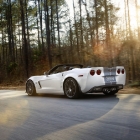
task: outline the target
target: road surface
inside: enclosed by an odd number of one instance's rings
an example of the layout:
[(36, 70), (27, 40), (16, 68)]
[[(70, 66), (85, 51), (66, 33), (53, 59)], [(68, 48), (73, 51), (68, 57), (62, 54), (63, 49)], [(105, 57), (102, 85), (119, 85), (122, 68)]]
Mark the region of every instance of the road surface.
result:
[(80, 99), (68, 99), (64, 96), (58, 95), (44, 95), (33, 97), (27, 96), (26, 91), (8, 90), (0, 90), (0, 140), (140, 140), (140, 95), (132, 94), (118, 94), (115, 96), (108, 97), (102, 94), (88, 95)]

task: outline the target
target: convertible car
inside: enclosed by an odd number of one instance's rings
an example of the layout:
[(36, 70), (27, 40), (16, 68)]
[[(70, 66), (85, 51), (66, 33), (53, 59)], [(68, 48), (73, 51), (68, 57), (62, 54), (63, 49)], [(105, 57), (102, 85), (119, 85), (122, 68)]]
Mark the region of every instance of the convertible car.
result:
[(61, 64), (63, 65), (58, 65), (54, 67), (49, 71), (48, 72), (44, 72), (44, 75), (38, 76), (33, 76), (28, 79), (26, 83), (26, 90), (27, 94), (31, 96), (34, 95), (41, 93), (46, 93), (64, 94), (69, 98), (79, 98), (81, 94), (94, 93), (102, 92), (106, 95), (113, 95), (117, 93), (120, 89), (122, 89), (125, 84), (126, 74), (125, 70), (123, 66), (118, 66), (110, 68), (106, 67), (90, 67), (84, 68), (83, 65), (79, 64)]

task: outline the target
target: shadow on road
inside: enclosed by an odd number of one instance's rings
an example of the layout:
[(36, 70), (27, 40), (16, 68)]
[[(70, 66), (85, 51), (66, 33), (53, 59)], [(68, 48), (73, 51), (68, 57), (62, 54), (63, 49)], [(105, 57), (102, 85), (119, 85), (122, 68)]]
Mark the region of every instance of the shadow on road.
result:
[[(13, 114), (11, 118), (9, 118), (11, 123), (15, 124), (13, 129), (11, 125), (8, 130), (4, 132), (5, 129), (5, 128), (8, 129), (6, 125), (3, 124), (3, 127), (0, 127), (0, 131), (5, 133), (4, 134), (8, 137), (12, 139), (31, 139), (29, 140), (38, 139), (58, 139), (57, 135), (61, 136), (60, 137), (59, 139), (63, 138), (62, 134), (63, 135), (64, 135), (71, 132), (72, 130), (72, 133), (77, 132), (77, 136), (78, 135), (82, 132), (83, 127), (85, 128), (89, 126), (90, 122), (94, 123), (93, 122), (102, 117), (109, 112), (118, 104), (119, 100), (120, 99), (115, 96), (106, 96), (103, 94), (98, 94), (94, 93), (96, 94), (88, 94), (79, 99), (69, 99), (63, 95), (45, 94), (41, 94), (37, 96), (22, 96), (12, 100), (8, 101), (9, 107), (7, 105), (7, 108), (11, 107), (10, 112), (10, 114)], [(78, 131), (80, 128), (81, 132)], [(4, 103), (6, 101), (3, 101), (3, 105)]]
[[(70, 100), (81, 100), (86, 99), (84, 100), (89, 99), (99, 99), (112, 98), (116, 98), (117, 95), (113, 95), (109, 96), (105, 95), (102, 93), (94, 93), (92, 94), (85, 94), (81, 95), (81, 97), (77, 99), (69, 99)], [(52, 93), (48, 94), (38, 94), (35, 96), (25, 96), (28, 97), (34, 98), (32, 97), (38, 98), (42, 97), (43, 98), (57, 98), (68, 99), (65, 95), (51, 94)]]

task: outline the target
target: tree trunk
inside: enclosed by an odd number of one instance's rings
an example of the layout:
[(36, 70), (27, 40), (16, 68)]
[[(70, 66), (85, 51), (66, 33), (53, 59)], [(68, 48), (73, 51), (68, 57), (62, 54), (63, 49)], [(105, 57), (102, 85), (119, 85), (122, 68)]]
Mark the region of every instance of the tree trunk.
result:
[(80, 46), (82, 54), (82, 63), (84, 63), (84, 55), (85, 57), (84, 49), (83, 36), (83, 30), (82, 17), (82, 10), (81, 5), (82, 7), (81, 3), (82, 5), (82, 0), (79, 0), (79, 4), (80, 14)]
[(74, 13), (74, 17), (75, 31), (76, 38), (77, 52), (78, 59), (79, 63), (81, 60), (81, 56), (79, 52), (80, 52), (79, 43), (78, 31), (76, 21), (76, 14), (75, 9), (74, 0), (73, 1), (73, 7)]
[(128, 23), (129, 33), (129, 37), (132, 38), (132, 35), (130, 22), (130, 15), (129, 4), (129, 0), (127, 0), (127, 5), (128, 13), (127, 11), (128, 17)]
[(50, 69), (52, 66), (52, 61), (50, 47), (50, 29), (49, 25), (50, 27), (49, 23), (50, 25), (49, 21), (49, 17), (48, 4), (48, 0), (44, 0), (45, 6), (45, 20), (46, 30), (46, 34), (47, 48), (47, 52), (49, 64)]
[(72, 32), (71, 22), (69, 18), (69, 22), (70, 34), (70, 45), (69, 58), (71, 58), (70, 61), (72, 64), (74, 60), (73, 59), (73, 53), (74, 55), (73, 50), (73, 46), (72, 39), (73, 41)]
[[(40, 48), (41, 44), (40, 39), (39, 26), (38, 13), (38, 11), (36, 11), (37, 24), (37, 28), (38, 36), (38, 44), (40, 51), (41, 49)], [(38, 8), (37, 4), (37, 0), (35, 0), (36, 9), (37, 8)], [(38, 4), (39, 6), (39, 3)]]
[(125, 10), (125, 23), (126, 29), (125, 27), (126, 31), (126, 39), (128, 39), (128, 34), (127, 30), (128, 26), (127, 17), (127, 7), (126, 0), (124, 0)]
[(140, 39), (140, 35), (139, 26), (139, 19), (138, 21), (139, 17), (138, 15), (139, 11), (138, 13), (138, 7), (137, 0), (135, 0), (136, 13), (136, 17), (137, 27), (138, 37), (138, 41)]
[(41, 34), (40, 32), (41, 36), (41, 43), (42, 45), (38, 47), (41, 47), (40, 50), (44, 56), (44, 50), (45, 52), (44, 47), (44, 43), (43, 36), (44, 38), (43, 33), (43, 28), (42, 17), (42, 0), (41, 1), (39, 0), (38, 1), (38, 7), (39, 11), (40, 23), (40, 28)]
[(87, 7), (87, 1), (85, 0), (85, 3), (84, 3), (87, 17), (88, 24), (89, 26), (89, 30), (91, 38), (91, 41), (93, 41), (93, 38), (91, 25), (89, 13)]
[(27, 79), (29, 76), (29, 72), (28, 57), (28, 45), (26, 35), (26, 30), (25, 26), (26, 28), (25, 23), (25, 18), (24, 9), (23, 9), (25, 5), (24, 5), (22, 0), (20, 0), (20, 4), (21, 14), (22, 28), (22, 32), (23, 44), (22, 43), (23, 47), (23, 49), (24, 53), (23, 51), (24, 56), (25, 70)]
[(109, 66), (112, 67), (113, 66), (113, 62), (112, 57), (113, 59), (112, 54), (112, 46), (109, 44), (111, 44), (110, 39), (110, 35), (109, 22), (108, 9), (107, 0), (104, 0), (105, 12), (105, 22), (106, 36), (106, 46), (108, 49), (110, 53), (108, 54), (110, 57), (109, 56), (110, 62)]
[(30, 62), (32, 62), (31, 59), (31, 52), (30, 41), (29, 28), (28, 21), (29, 23), (28, 18), (28, 13), (27, 4), (27, 0), (25, 0), (25, 5), (26, 9), (25, 10), (27, 11), (25, 11), (26, 25), (26, 30), (27, 36), (26, 34), (27, 38), (27, 42), (28, 46), (27, 44), (28, 48), (27, 46), (28, 50), (28, 62), (30, 59)]
[(62, 62), (61, 55), (61, 49), (60, 46), (61, 48), (60, 43), (60, 31), (58, 30), (60, 30), (59, 26), (59, 22), (58, 9), (58, 0), (56, 0), (56, 10), (57, 20), (57, 24), (58, 38), (58, 42), (59, 50), (59, 54), (60, 64)]

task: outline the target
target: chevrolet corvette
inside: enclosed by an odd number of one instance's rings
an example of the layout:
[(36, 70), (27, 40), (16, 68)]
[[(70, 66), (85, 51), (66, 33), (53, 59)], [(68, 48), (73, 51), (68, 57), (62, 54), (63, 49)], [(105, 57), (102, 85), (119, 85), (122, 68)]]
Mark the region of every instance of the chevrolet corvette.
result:
[(123, 66), (118, 66), (110, 68), (106, 67), (88, 67), (84, 68), (83, 65), (79, 64), (63, 64), (61, 65), (57, 65), (47, 72), (44, 72), (44, 75), (30, 77), (26, 82), (26, 93), (30, 96), (35, 95), (41, 93), (49, 94), (52, 93), (59, 94), (63, 94), (67, 96), (67, 97), (71, 99), (75, 98), (79, 98), (81, 94), (96, 93), (102, 92), (106, 95), (113, 95), (115, 94), (124, 87), (126, 78), (126, 74), (125, 70)]

